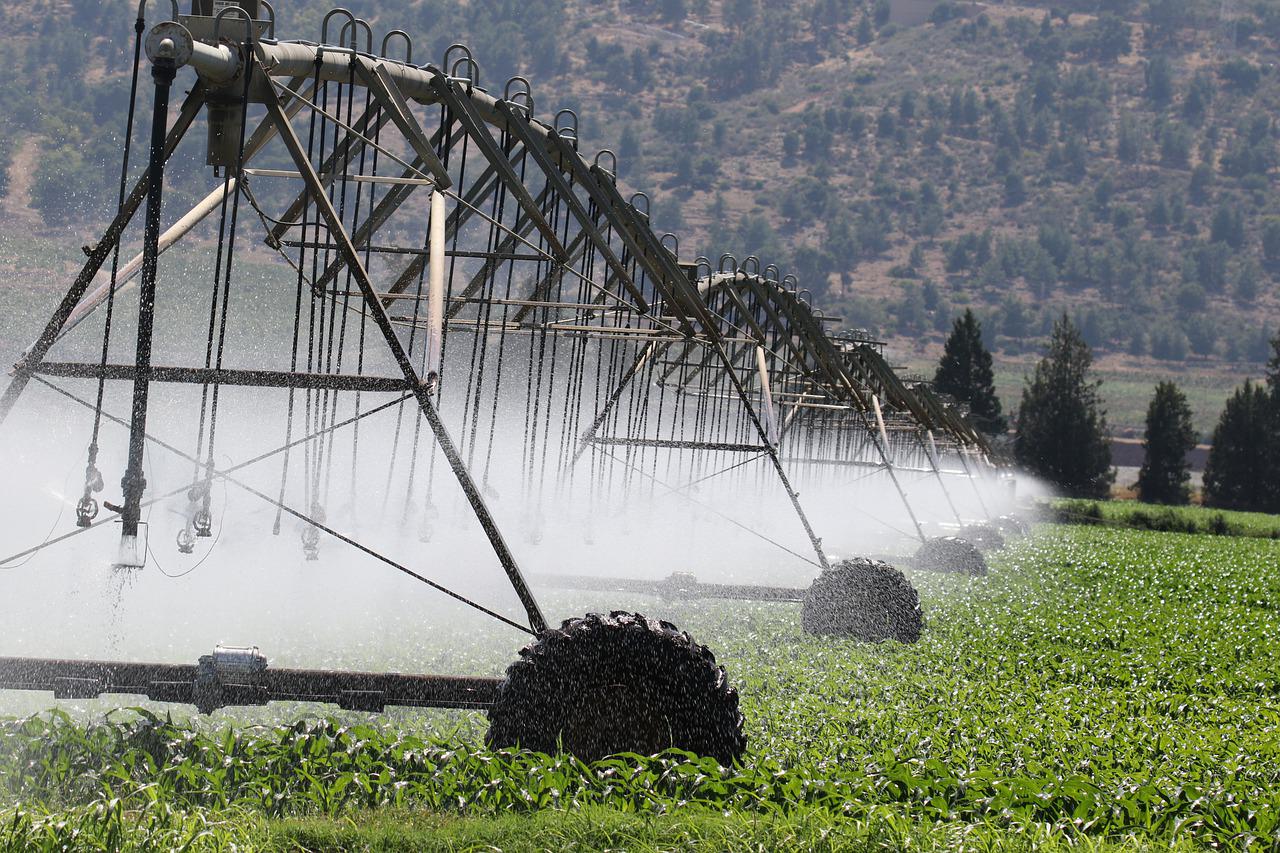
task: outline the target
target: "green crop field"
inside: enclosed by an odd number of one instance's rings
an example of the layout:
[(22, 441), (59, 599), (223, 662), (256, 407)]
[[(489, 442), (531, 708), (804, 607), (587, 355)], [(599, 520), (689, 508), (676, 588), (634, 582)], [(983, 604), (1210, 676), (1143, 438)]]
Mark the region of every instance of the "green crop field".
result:
[(912, 575), (927, 609), (928, 627), (919, 644), (872, 646), (817, 640), (800, 635), (794, 606), (681, 604), (671, 615), (713, 647), (741, 689), (751, 742), (743, 764), (729, 769), (688, 755), (624, 756), (587, 766), (570, 759), (484, 750), (480, 715), (440, 714), (297, 721), (302, 709), (281, 710), (278, 726), (240, 726), (159, 718), (125, 710), (95, 721), (50, 714), (4, 723), (0, 731), (0, 849), (228, 849), (695, 849), (1096, 848), (1147, 849), (1214, 845), (1274, 850), (1280, 839), (1280, 543), (1262, 539), (1163, 533), (1088, 526), (1047, 526), (993, 557), (989, 578)]

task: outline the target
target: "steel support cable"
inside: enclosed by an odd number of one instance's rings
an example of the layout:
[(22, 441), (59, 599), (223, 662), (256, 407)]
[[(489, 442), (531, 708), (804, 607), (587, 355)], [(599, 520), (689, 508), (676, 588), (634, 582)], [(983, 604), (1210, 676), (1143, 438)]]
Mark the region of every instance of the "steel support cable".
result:
[[(271, 222), (279, 222), (268, 215), (253, 193), (247, 173), (239, 183), (245, 197), (263, 225), (264, 231), (271, 233)], [(315, 289), (317, 285), (305, 276), (305, 270), (286, 253), (283, 241), (277, 241), (269, 246), (298, 274), (299, 282), (307, 284), (310, 289)], [(306, 226), (304, 210), (304, 222), (284, 223), (289, 228), (301, 228), (304, 235)], [(305, 239), (297, 242), (306, 243)]]
[[(653, 396), (651, 392), (643, 394), (643, 406), (640, 418), (639, 433), (642, 436), (649, 434), (649, 421)], [(652, 388), (653, 375), (656, 365), (651, 361), (648, 367), (648, 375), (645, 385), (647, 389)], [(657, 460), (660, 454), (656, 445), (653, 449), (653, 472), (656, 476)], [(645, 449), (642, 445), (640, 454), (642, 465), (645, 460)], [(660, 421), (660, 412), (654, 417), (654, 421)], [(653, 485), (651, 481), (650, 495), (653, 495)]]
[[(437, 155), (445, 169), (449, 167), (454, 143), (452, 130), (453, 122), (447, 107), (442, 106), (436, 136), (439, 141)], [(403, 405), (398, 411), (389, 460), (382, 507), (385, 512), (391, 489), (399, 451), (403, 417)], [(411, 352), (416, 342), (417, 328), (416, 316), (421, 300), (421, 294), (426, 272), (426, 262), (419, 267), (417, 278), (417, 297), (415, 301), (415, 320), (410, 328), (409, 352)], [(433, 444), (431, 451), (424, 511), (430, 506), (434, 478), (435, 448)], [(430, 247), (430, 222), (423, 240), (424, 259)], [(446, 391), (442, 381), (437, 387), (437, 399), (443, 403)], [(464, 151), (462, 157), (462, 176), (458, 179), (464, 182), (466, 157), (464, 137)], [(442, 366), (445, 347), (447, 343), (447, 325), (442, 344)], [(410, 477), (409, 491), (406, 497), (406, 511), (412, 490), (412, 477)], [(449, 288), (451, 293), (453, 265), (451, 261)], [(380, 146), (374, 149), (376, 157), (382, 150)], [(420, 428), (415, 419), (415, 430)], [(374, 235), (370, 234), (370, 244)]]
[[(687, 413), (686, 398), (676, 387), (672, 392), (672, 401), (670, 421), (666, 429), (672, 440), (678, 440), (684, 428), (684, 419)], [(676, 476), (680, 476), (680, 462), (677, 456), (668, 453), (664, 476), (668, 478), (672, 477), (672, 468), (674, 463)], [(660, 377), (659, 384), (665, 392), (667, 386)]]
[[(394, 154), (383, 146), (376, 145), (372, 140), (347, 125), (341, 125), (354, 135), (414, 173), (422, 180), (434, 183), (433, 176)], [(533, 243), (522, 235), (498, 222), (496, 226), (507, 232), (510, 237), (562, 267), (577, 278), (577, 273), (562, 263), (538, 244)], [(324, 108), (307, 99), (298, 92), (271, 78), (271, 85), (284, 94), (297, 98), (304, 104), (324, 114), (328, 120), (335, 121), (334, 117), (326, 112)], [(442, 190), (435, 186), (436, 191), (441, 192), (482, 219), (489, 219), (483, 210), (467, 201), (460, 192), (452, 188)], [(633, 308), (632, 304), (608, 290), (607, 286), (590, 280), (589, 285), (622, 307)], [(676, 335), (683, 336), (683, 330), (657, 317), (652, 311), (645, 315), (654, 323)]]
[[(567, 431), (568, 435), (575, 437), (579, 435), (585, 397), (583, 390), (587, 376), (586, 363), (592, 342), (585, 334), (580, 341), (580, 361), (578, 371), (578, 383), (573, 395), (574, 407), (573, 416)], [(596, 254), (586, 253), (583, 260), (583, 270), (587, 279), (580, 278), (578, 283), (580, 298), (587, 298), (588, 290), (584, 282), (594, 275)], [(600, 214), (594, 200), (590, 200), (588, 209), (590, 222), (594, 226), (598, 221)], [(571, 445), (566, 451), (566, 465), (572, 467), (574, 449)]]
[[(219, 291), (222, 279), (222, 269), (226, 244), (226, 232), (228, 199), (232, 175), (227, 173), (223, 183), (224, 191), (219, 205), (220, 209), (213, 283), (210, 293), (210, 303), (207, 327), (204, 365), (206, 370), (211, 369), (216, 338), (219, 300)], [(200, 456), (203, 450), (210, 388), (210, 383), (204, 381), (201, 388), (201, 398), (195, 449), (196, 455)], [(198, 476), (200, 466), (197, 462), (195, 472)]]
[[(77, 525), (91, 523), (97, 512), (97, 506), (91, 493), (103, 489), (102, 475), (97, 467), (98, 445), (101, 419), (99, 413), (104, 403), (106, 378), (105, 374), (99, 378), (96, 394), (96, 405), (90, 443), (87, 450), (84, 491), (80, 502), (77, 506)], [(131, 74), (130, 94), (118, 191), (117, 217), (124, 211), (133, 132), (136, 114), (136, 102), (145, 19), (143, 2), (135, 21), (134, 51)], [(108, 362), (114, 311), (115, 295), (119, 270), (120, 239), (113, 242), (112, 259), (102, 344), (100, 365), (104, 368)]]
[(546, 630), (545, 619), (522, 576), (516, 561), (469, 473), (418, 371), (407, 354), (351, 239), (339, 222), (324, 193), (321, 181), (289, 123), (274, 89), (268, 87), (264, 93), (267, 108), (283, 139), (292, 159), (316, 200), (320, 212), (329, 224), (345, 262), (354, 267), (362, 295), (395, 363), (414, 392), (422, 414), (428, 422), (434, 437), (485, 534), (514, 591), (524, 607), (531, 626), (538, 631)]
[[(667, 399), (667, 389), (660, 382), (657, 386), (658, 403), (657, 412), (654, 418), (655, 428), (655, 433), (660, 435), (664, 422), (664, 411)], [(659, 454), (655, 453), (653, 459), (651, 474), (655, 479), (658, 474)], [(654, 371), (650, 370), (649, 382), (652, 389), (654, 385)], [(670, 462), (671, 454), (666, 454), (666, 459)]]
[[(324, 373), (340, 373), (345, 350), (347, 325), (352, 311), (350, 304), (352, 271), (348, 265), (346, 281), (341, 299), (341, 321), (337, 317), (339, 300), (336, 296), (331, 299), (326, 343)], [(332, 158), (335, 172), (345, 178), (350, 172), (352, 150), (353, 144), (346, 140), (339, 141), (339, 128), (335, 125)], [(338, 111), (340, 118), (344, 107), (347, 121), (351, 122), (354, 115), (355, 69), (352, 63), (344, 94), (343, 84), (339, 80), (338, 99)], [(323, 503), (328, 503), (332, 480), (335, 435), (330, 432), (325, 452)], [(324, 391), (320, 422), (336, 420), (338, 409), (338, 392)], [(349, 181), (341, 180), (341, 188), (338, 198), (337, 211), (339, 221), (345, 223), (348, 200)], [(355, 206), (351, 221), (353, 228), (359, 224), (359, 203), (362, 196), (362, 187), (357, 183)], [(369, 115), (371, 94), (366, 86), (366, 98), (362, 115)], [(375, 140), (379, 139), (382, 125), (375, 122), (373, 131)], [(329, 197), (332, 202), (334, 195), (334, 182), (330, 183)], [(367, 146), (359, 145), (362, 163)], [(369, 257), (366, 252), (366, 268)], [(360, 312), (363, 317), (363, 301)]]
[[(618, 352), (621, 342), (612, 338), (609, 343), (609, 359), (607, 373), (609, 380), (609, 388), (614, 389), (620, 394), (625, 386), (621, 382), (625, 369), (619, 359)], [(606, 497), (611, 499), (614, 492), (613, 485), (614, 481), (615, 465), (601, 465), (601, 482), (603, 493)], [(611, 434), (616, 432), (619, 415), (619, 407), (615, 405), (608, 411), (604, 424)], [(618, 400), (617, 396), (610, 395), (612, 400)], [(625, 254), (623, 264), (628, 263)]]
[[(363, 375), (366, 349), (368, 312), (362, 301), (360, 305), (360, 317), (357, 350), (357, 375)], [(358, 419), (353, 428), (350, 485), (353, 494), (358, 494), (359, 424)], [(371, 218), (375, 215), (377, 208), (377, 183), (369, 183), (369, 209)], [(354, 395), (354, 413), (358, 417), (361, 409), (362, 401), (362, 393), (358, 390)], [(376, 177), (378, 173), (379, 162), (378, 151), (374, 149), (371, 166), (371, 174)], [(367, 147), (362, 145), (358, 170), (362, 175), (365, 170)], [(372, 239), (366, 241), (365, 266), (369, 267), (371, 261)], [(359, 220), (361, 195), (357, 186), (357, 198), (355, 218)], [(352, 271), (348, 267), (345, 285), (347, 290), (351, 290)], [(366, 87), (366, 113), (370, 108), (370, 93)], [(375, 140), (380, 140), (380, 124), (375, 133)]]
[(749, 465), (754, 462), (766, 457), (767, 453), (761, 452), (719, 470), (703, 476), (697, 479), (689, 481), (677, 487), (670, 487), (674, 491), (683, 491), (705, 482)]
[[(210, 304), (205, 353), (205, 370), (212, 368), (219, 321), (220, 288), (223, 282), (223, 271), (224, 259), (228, 265), (227, 276), (227, 290), (230, 282), (230, 256), (232, 249), (227, 238), (228, 206), (233, 176), (229, 170), (224, 176), (223, 190), (219, 204), (219, 220), (213, 284), (210, 295)], [(210, 382), (202, 383), (195, 455), (200, 456), (204, 447), (205, 428), (208, 424), (208, 408), (210, 400)], [(250, 75), (246, 75), (245, 88), (242, 93), (241, 114), (241, 131), (239, 139), (238, 162), (242, 162), (244, 151), (244, 129), (247, 106), (247, 94)], [(237, 168), (235, 176), (238, 186), (244, 180), (241, 170)], [(221, 316), (222, 322), (226, 321), (225, 309)], [(196, 462), (196, 472), (198, 476), (200, 464)], [(237, 203), (239, 197), (237, 188)]]
[[(97, 519), (87, 527), (80, 528), (0, 560), (0, 568), (13, 561), (108, 523), (120, 514), (112, 512), (109, 517)], [(287, 453), (291, 448), (311, 440), (317, 436), (307, 435), (228, 468), (224, 473), (233, 473), (278, 455)], [(57, 393), (90, 410), (94, 408), (92, 404), (75, 394), (57, 386), (37, 374), (33, 379)], [(198, 479), (176, 489), (146, 500), (140, 506), (146, 508), (187, 491), (200, 483)], [(404, 395), (361, 414), (362, 419), (392, 408), (413, 395)], [(334, 429), (340, 429), (352, 424), (355, 419), (349, 419), (335, 425)]]
[[(231, 204), (230, 225), (227, 240), (220, 320), (215, 365), (216, 369), (221, 370), (223, 365), (228, 324), (232, 276), (241, 194), (239, 188), (243, 182), (249, 90), (252, 74), (246, 74), (242, 96), (239, 135), (237, 148), (236, 167), (237, 188)], [(221, 387), (220, 383), (214, 383), (210, 407), (209, 432), (206, 469), (210, 471), (214, 468), (217, 417)], [(202, 511), (207, 519), (211, 510), (211, 477), (207, 476), (202, 496)], [(222, 200), (224, 212), (228, 193), (224, 191)], [(251, 46), (246, 44), (246, 50)]]
[[(561, 440), (557, 461), (557, 482), (559, 490), (568, 489), (572, 491), (570, 463), (574, 446), (573, 438), (578, 434), (582, 402), (582, 385), (584, 377), (588, 339), (585, 335), (572, 341), (570, 353), (570, 377), (565, 396), (562, 418)], [(580, 263), (584, 274), (589, 274), (593, 268), (595, 253), (588, 250), (583, 253)], [(591, 226), (596, 222), (594, 204), (589, 204), (587, 215)], [(586, 291), (580, 280), (577, 286), (577, 297), (579, 301), (585, 298)], [(572, 178), (569, 187), (573, 189)]]
[[(313, 168), (320, 169), (327, 159), (333, 159), (335, 169), (338, 165), (339, 132), (344, 125), (342, 121), (344, 84), (339, 81), (326, 81), (321, 100), (324, 110), (321, 117), (320, 149), (315, 160), (308, 159), (309, 164), (314, 163)], [(328, 320), (336, 310), (337, 298), (330, 299), (322, 292), (312, 291), (313, 316), (318, 317), (318, 329), (313, 340), (314, 371), (321, 372), (325, 370), (332, 352), (330, 337), (333, 324)], [(311, 514), (318, 517), (323, 516), (324, 504), (321, 489), (322, 475), (328, 459), (323, 441), (311, 446), (311, 466), (309, 472), (310, 500), (305, 502)], [(310, 429), (315, 430), (327, 419), (328, 390), (316, 390), (310, 415), (313, 419)], [(320, 270), (329, 268), (333, 243), (332, 227), (327, 227), (322, 262), (318, 253), (313, 254), (313, 281)], [(336, 116), (333, 120), (333, 143), (332, 154), (328, 147), (329, 131), (328, 110), (329, 102), (329, 86), (337, 85)], [(332, 207), (337, 189), (332, 182), (324, 193)], [(318, 542), (308, 534), (308, 540), (303, 543), (311, 557)], [(337, 226), (341, 227), (343, 223), (339, 212)], [(318, 242), (318, 227), (315, 235)]]
[[(539, 329), (530, 339), (531, 363), (535, 359), (532, 355), (535, 339), (537, 344), (536, 369), (536, 382), (532, 399), (533, 405), (528, 436), (529, 446), (529, 464), (527, 482), (526, 508), (530, 516), (530, 534), (536, 536), (540, 527), (542, 488), (545, 471), (538, 463), (540, 446), (544, 449), (541, 458), (545, 461), (545, 434), (541, 446), (538, 439), (544, 397), (543, 386), (544, 375), (547, 379), (548, 397), (552, 392), (553, 386), (554, 358), (548, 359), (546, 349), (548, 320), (550, 309), (543, 307), (533, 311), (535, 319), (541, 314)], [(554, 193), (548, 191), (540, 211), (549, 220), (547, 224), (554, 234), (558, 226), (555, 217)], [(545, 272), (542, 261), (537, 262), (537, 274), (534, 279), (540, 281), (545, 276), (550, 279), (555, 262), (548, 256)], [(551, 399), (546, 400), (546, 410), (551, 410)], [(540, 243), (546, 245), (546, 236), (539, 236)]]
[[(531, 412), (527, 413), (526, 429), (529, 452), (525, 491), (526, 505), (531, 502), (535, 504), (537, 500), (534, 496), (535, 484), (535, 468), (538, 456), (538, 425), (541, 412), (543, 376), (547, 366), (546, 355), (547, 328), (545, 322), (548, 309), (542, 308), (543, 324), (530, 338), (530, 364), (536, 363), (536, 371), (531, 371), (536, 377), (536, 388), (529, 385)], [(541, 279), (543, 260), (537, 261), (537, 277)], [(548, 265), (556, 262), (548, 253), (545, 258)], [(540, 246), (546, 238), (540, 237)], [(533, 355), (536, 342), (537, 354)]]
[[(299, 359), (298, 352), (301, 337), (303, 288), (305, 283), (311, 290), (311, 282), (306, 276), (307, 247), (305, 238), (307, 231), (309, 206), (302, 205), (298, 226), (303, 237), (298, 248), (298, 261), (295, 267), (297, 275), (290, 363), (290, 372), (296, 373)], [(285, 438), (287, 447), (292, 433), (296, 403), (296, 389), (291, 387), (287, 396)], [(286, 491), (291, 456), (287, 451), (282, 462), (279, 492), (279, 501), (283, 502)], [(313, 152), (316, 127), (316, 115), (314, 110), (308, 118), (308, 150)], [(320, 88), (319, 75), (321, 64), (318, 56), (311, 90), (314, 95)], [(278, 508), (273, 523), (273, 535), (278, 535), (281, 529), (282, 513)], [(307, 466), (307, 446), (304, 442), (304, 473)], [(277, 251), (287, 258), (282, 247), (276, 242)], [(309, 418), (304, 423), (304, 431), (309, 430)], [(255, 202), (254, 206), (262, 217), (261, 210)], [(253, 204), (251, 192), (248, 196)], [(272, 229), (266, 228), (269, 235)]]
[[(414, 427), (406, 490), (405, 513), (411, 505), (417, 472), (418, 456), (421, 436), (422, 418), (415, 416)], [(455, 228), (452, 236), (449, 269), (447, 277), (445, 304), (448, 305), (453, 294), (453, 282), (458, 256), (457, 252), (461, 228)], [(418, 272), (417, 297), (414, 307), (414, 320), (410, 329), (410, 348), (414, 344), (418, 331), (417, 319), (421, 304), (422, 290), (425, 283), (426, 265), (422, 264)], [(456, 122), (451, 112), (442, 106), (442, 120), (447, 122), (448, 132), (442, 139), (445, 157), (441, 164), (448, 162), (453, 143), (453, 128)], [(457, 187), (464, 187), (471, 141), (469, 135), (463, 132)], [(426, 495), (426, 504), (430, 504), (433, 486), (437, 442), (432, 442), (430, 447)], [(443, 369), (448, 348), (447, 324), (442, 324), (443, 334), (441, 345), (441, 364)], [(439, 384), (437, 395), (442, 410), (446, 398), (444, 383)], [(430, 227), (424, 241), (424, 248), (428, 248), (430, 240)], [(427, 354), (424, 345), (423, 355), (424, 361)], [(433, 191), (442, 191), (433, 184)], [(419, 175), (425, 174), (415, 168)]]
[[(477, 326), (471, 342), (471, 355), (461, 418), (462, 442), (466, 449), (468, 469), (473, 466), (487, 354), (488, 335), (481, 332), (489, 328), (492, 315), (492, 304), (497, 272), (495, 265), (484, 264), (481, 302), (477, 309)], [(492, 196), (491, 205), (493, 223), (500, 222), (505, 212), (508, 191), (504, 182)], [(486, 238), (486, 248), (491, 253), (497, 251), (500, 231), (491, 223)], [(503, 157), (509, 157), (514, 145), (504, 130), (499, 145)]]
[[(560, 440), (555, 452), (555, 486), (557, 493), (563, 485), (561, 460), (568, 435), (564, 428), (569, 405), (569, 395), (574, 384), (575, 368), (575, 359), (578, 349), (578, 341), (573, 340), (565, 345), (569, 347), (568, 355), (562, 358), (567, 362), (567, 378), (562, 382), (555, 382), (557, 373), (561, 369), (557, 366), (560, 355), (560, 335), (552, 338), (551, 358), (553, 370), (552, 380), (555, 384), (549, 385), (550, 393), (546, 408), (541, 472), (540, 495), (545, 493), (548, 461), (552, 446), (550, 435), (553, 411), (558, 411), (561, 417), (559, 433)], [(562, 244), (568, 245), (572, 226), (576, 220), (572, 213), (569, 199), (560, 195), (558, 187), (555, 196), (554, 221), (562, 222), (559, 236)], [(553, 301), (560, 303), (564, 301), (565, 279), (564, 274), (555, 274)], [(562, 389), (565, 404), (561, 407), (554, 406), (555, 388)], [(626, 321), (628, 328), (632, 321), (629, 316)], [(585, 249), (583, 254), (589, 254), (591, 249)], [(581, 285), (576, 289), (581, 292)], [(579, 232), (582, 226), (579, 222)]]
[[(352, 271), (347, 267), (347, 278), (341, 300), (342, 313), (340, 323), (335, 321), (339, 300), (335, 296), (331, 302), (329, 345), (327, 355), (326, 372), (341, 373), (345, 350), (348, 321), (352, 310), (350, 304)], [(327, 503), (331, 492), (335, 436), (330, 432), (326, 454), (328, 462), (325, 470), (324, 495)], [(345, 177), (350, 173), (351, 159), (351, 145), (339, 145), (335, 140), (335, 154), (342, 164), (340, 174)], [(325, 421), (336, 420), (338, 412), (338, 395), (336, 391), (326, 395)], [(348, 199), (348, 182), (343, 179), (338, 209), (339, 220), (345, 220)], [(353, 228), (359, 223), (360, 201), (363, 195), (361, 186), (357, 183), (355, 204), (351, 220)], [(354, 113), (354, 85), (347, 85), (346, 113), (349, 120)], [(366, 87), (366, 101), (363, 114), (368, 114), (371, 94)], [(375, 126), (375, 139), (380, 133), (380, 126)], [(368, 149), (364, 145), (360, 146), (363, 164), (363, 152)], [(337, 325), (337, 338), (334, 342), (334, 329)], [(364, 263), (368, 268), (368, 254)], [(349, 83), (354, 81), (354, 73)]]
[[(679, 491), (667, 483), (660, 481), (659, 485), (670, 490), (675, 494), (699, 506), (735, 526), (777, 548), (818, 569), (823, 568), (819, 563), (803, 555), (768, 537), (751, 527), (736, 520), (715, 508), (697, 499), (685, 492)], [(600, 448), (600, 452), (615, 459), (623, 465), (627, 464), (605, 449)], [(645, 477), (649, 476), (647, 472), (640, 470), (640, 474)]]
[[(316, 161), (317, 157), (323, 162), (327, 129), (327, 113), (322, 109), (313, 109), (309, 123), (308, 145), (306, 156), (309, 163)], [(306, 372), (312, 374), (314, 367), (316, 312), (316, 294), (313, 287), (308, 299), (306, 354)], [(312, 443), (303, 445), (303, 501), (305, 506), (311, 507), (311, 488), (314, 450)], [(310, 282), (316, 281), (319, 268), (321, 215), (317, 212), (312, 228), (312, 241), (315, 245), (311, 252)], [(321, 57), (317, 56), (313, 96), (327, 105), (329, 82), (320, 80)], [(308, 432), (313, 431), (313, 389), (307, 386), (304, 390), (304, 429)], [(317, 156), (316, 144), (317, 136), (319, 140), (319, 152)], [(326, 223), (326, 243), (330, 240)]]
[[(512, 620), (422, 575), (327, 525), (321, 520), (308, 515), (285, 504), (232, 476), (229, 471), (215, 471), (216, 478), (235, 486), (291, 515), (306, 525), (330, 536), (414, 579), (474, 609), (524, 633), (536, 636), (535, 631)], [(189, 462), (199, 463), (197, 458), (154, 436), (148, 434), (144, 437), (153, 444)], [(85, 406), (92, 405), (81, 398), (54, 385), (37, 375), (37, 381)], [(44, 544), (38, 550), (86, 531), (91, 528), (80, 528), (75, 531)], [(103, 417), (122, 426), (128, 426), (128, 422), (103, 411)], [(235, 466), (238, 471), (263, 457)], [(148, 506), (164, 499), (163, 495), (149, 501)], [(4, 561), (9, 562), (29, 552), (23, 552)], [(185, 486), (167, 496), (177, 494), (190, 487)], [(317, 437), (309, 435), (305, 441)]]
[[(528, 337), (528, 352), (525, 391), (524, 431), (521, 438), (521, 479), (520, 486), (522, 499), (527, 507), (531, 499), (532, 480), (533, 474), (535, 428), (536, 420), (534, 379), (537, 372), (534, 367), (535, 363), (541, 368), (541, 362), (535, 358), (535, 347), (538, 334), (536, 331)], [(542, 237), (540, 235), (538, 249), (539, 259), (535, 264), (535, 279), (541, 278), (543, 267), (543, 260), (541, 250)], [(537, 311), (534, 316), (536, 324)]]
[[(592, 447), (589, 487), (589, 497), (591, 505), (594, 505), (598, 496), (604, 493), (605, 474), (603, 460), (598, 458), (593, 446), (585, 443), (579, 447)], [(605, 360), (602, 353), (598, 352), (595, 361), (594, 387), (595, 395), (593, 410), (598, 413), (604, 411), (604, 418), (608, 417), (608, 409), (602, 409), (601, 402), (604, 392), (603, 381)], [(592, 425), (595, 430), (603, 421), (599, 413)], [(597, 350), (603, 350), (603, 342), (596, 341)], [(581, 448), (576, 452), (581, 455)]]
[[(626, 408), (626, 422), (624, 435), (628, 440), (642, 437), (640, 419), (640, 413), (644, 405), (644, 401), (647, 397), (647, 387), (641, 382), (632, 382), (629, 387), (628, 404)], [(626, 449), (625, 458), (629, 466), (639, 465), (643, 467), (643, 449), (638, 447), (634, 443), (628, 442)], [(625, 470), (623, 488), (625, 493), (631, 493), (634, 477), (633, 470), (629, 467)], [(639, 462), (635, 459), (639, 456)]]
[[(499, 336), (494, 383), (495, 389), (491, 409), (485, 459), (482, 477), (482, 488), (488, 488), (495, 442), (500, 394), (497, 390), (501, 387), (507, 336), (507, 326), (510, 312), (515, 265), (508, 262), (506, 276), (503, 307), (499, 330)], [(521, 155), (518, 175), (521, 182), (525, 182), (527, 167), (527, 151)]]
[[(541, 506), (544, 496), (547, 477), (547, 462), (549, 449), (551, 444), (550, 435), (555, 389), (561, 384), (556, 381), (558, 368), (557, 357), (560, 340), (560, 335), (552, 335), (550, 353), (547, 357), (548, 362), (547, 395), (545, 410), (538, 484), (538, 514), (541, 518)], [(562, 245), (567, 244), (571, 217), (568, 212), (568, 204), (553, 187), (552, 193), (548, 196), (547, 205), (550, 210), (550, 223), (553, 229), (561, 229), (558, 238)], [(566, 264), (548, 264), (555, 269), (553, 275), (555, 283), (554, 302), (561, 302), (563, 298), (564, 269)], [(544, 325), (550, 325), (546, 319), (553, 309), (543, 308)], [(626, 322), (630, 325), (631, 317)]]

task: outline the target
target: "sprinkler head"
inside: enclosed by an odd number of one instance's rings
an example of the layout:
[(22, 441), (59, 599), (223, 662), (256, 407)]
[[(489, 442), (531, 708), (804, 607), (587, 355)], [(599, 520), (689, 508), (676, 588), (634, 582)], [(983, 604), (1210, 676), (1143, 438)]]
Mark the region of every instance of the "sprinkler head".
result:
[(317, 561), (319, 558), (319, 531), (315, 527), (309, 526), (302, 530), (301, 537), (304, 555), (306, 561)]
[(192, 522), (196, 536), (200, 538), (208, 538), (212, 536), (212, 522), (211, 513), (206, 510), (201, 510), (195, 514)]
[(76, 523), (78, 528), (89, 528), (98, 514), (99, 510), (98, 502), (93, 498), (86, 495), (79, 500), (76, 507), (77, 519)]

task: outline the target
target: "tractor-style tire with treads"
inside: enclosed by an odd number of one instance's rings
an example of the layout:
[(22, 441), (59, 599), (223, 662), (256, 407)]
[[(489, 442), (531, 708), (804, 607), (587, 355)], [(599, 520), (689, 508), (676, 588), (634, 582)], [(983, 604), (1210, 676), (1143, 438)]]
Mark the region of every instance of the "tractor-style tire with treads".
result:
[(969, 542), (984, 553), (1002, 550), (1005, 545), (1005, 538), (1000, 530), (994, 523), (975, 523), (963, 527), (959, 532), (959, 538)]
[(801, 621), (804, 631), (814, 635), (851, 638), (874, 643), (891, 640), (912, 644), (919, 639), (924, 622), (918, 594), (901, 572), (886, 562), (865, 558), (855, 558), (842, 561), (823, 571), (806, 592), (802, 606)]
[(1020, 536), (1027, 535), (1030, 530), (1029, 526), (1024, 519), (1014, 515), (1003, 515), (996, 518), (994, 522), (995, 526), (1006, 536)]
[(494, 748), (518, 747), (551, 754), (563, 751), (587, 762), (624, 752), (654, 754), (673, 747), (714, 758), (727, 766), (744, 753), (746, 744), (737, 692), (710, 650), (670, 623), (627, 612), (617, 611), (565, 620), (559, 628), (547, 630), (525, 647), (510, 668), (488, 713), (490, 724), (485, 743)]
[(920, 570), (943, 573), (953, 573), (974, 576), (984, 576), (988, 574), (988, 565), (981, 551), (973, 544), (959, 537), (947, 536), (930, 539), (923, 543), (917, 551), (912, 562), (913, 568)]

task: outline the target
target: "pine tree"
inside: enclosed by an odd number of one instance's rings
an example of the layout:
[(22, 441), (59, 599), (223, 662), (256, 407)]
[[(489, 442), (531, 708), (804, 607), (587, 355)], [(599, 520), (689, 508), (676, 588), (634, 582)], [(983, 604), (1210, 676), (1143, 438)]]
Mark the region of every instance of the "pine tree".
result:
[(1144, 461), (1138, 476), (1138, 492), (1143, 501), (1164, 504), (1186, 504), (1189, 500), (1189, 464), (1185, 455), (1196, 445), (1196, 435), (1191, 421), (1192, 413), (1185, 396), (1174, 382), (1160, 382), (1156, 387), (1148, 408), (1144, 441)]
[(934, 384), (937, 391), (951, 396), (969, 406), (971, 420), (977, 428), (991, 435), (1003, 433), (1008, 425), (1003, 415), (1001, 403), (995, 392), (992, 365), (992, 356), (983, 344), (980, 324), (970, 309), (966, 309), (963, 315), (954, 321), (952, 331), (945, 344), (944, 351), (935, 375)]
[(1280, 334), (1270, 340), (1271, 351), (1266, 368), (1266, 383), (1274, 402), (1280, 403)]
[(874, 30), (871, 19), (868, 14), (864, 13), (859, 22), (856, 33), (856, 37), (858, 45), (865, 45), (870, 43), (874, 38)]
[(1074, 497), (1106, 498), (1114, 479), (1105, 413), (1101, 407), (1098, 389), (1101, 383), (1090, 378), (1093, 352), (1065, 314), (1054, 325), (1046, 357), (1040, 361), (1024, 389), (1016, 423), (1015, 455), (1020, 464)]
[(1277, 432), (1275, 400), (1264, 386), (1248, 381), (1227, 401), (1213, 435), (1212, 444), (1204, 476), (1204, 498), (1207, 505), (1223, 508), (1275, 512), (1280, 508), (1280, 484), (1276, 483)]

